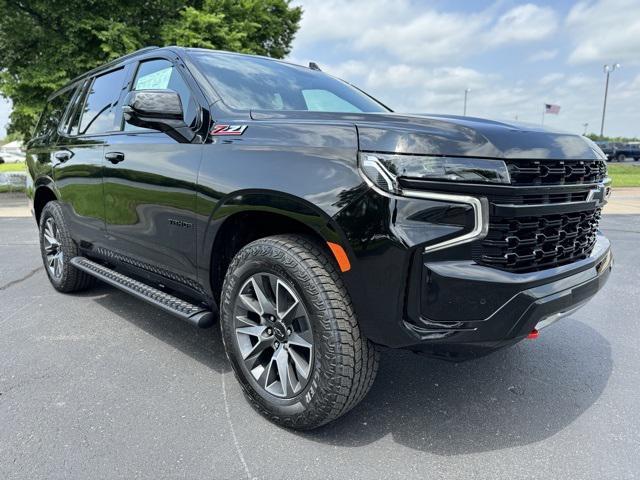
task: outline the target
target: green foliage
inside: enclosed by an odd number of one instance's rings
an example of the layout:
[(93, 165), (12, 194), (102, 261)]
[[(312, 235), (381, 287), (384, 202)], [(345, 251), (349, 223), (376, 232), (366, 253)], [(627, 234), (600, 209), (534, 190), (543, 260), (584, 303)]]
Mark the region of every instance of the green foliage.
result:
[(13, 108), (9, 132), (18, 132), (28, 137), (48, 96), (75, 76), (129, 52), (150, 45), (175, 45), (237, 51), (281, 58), (288, 53), (302, 14), (300, 7), (291, 7), (288, 0), (138, 0), (0, 0), (0, 94), (12, 100)]
[(594, 141), (602, 141), (622, 143), (635, 142), (640, 141), (640, 138), (632, 137), (611, 137), (605, 136), (601, 137), (594, 133), (590, 133), (585, 136)]

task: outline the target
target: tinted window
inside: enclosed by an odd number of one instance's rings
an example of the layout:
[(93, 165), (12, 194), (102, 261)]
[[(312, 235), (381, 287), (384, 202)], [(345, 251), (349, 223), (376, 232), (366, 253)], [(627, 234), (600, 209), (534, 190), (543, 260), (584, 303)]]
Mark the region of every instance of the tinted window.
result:
[(315, 90), (301, 90), (308, 110), (313, 111), (346, 112), (361, 112), (355, 106), (346, 101), (329, 91), (325, 90), (313, 89)]
[(43, 137), (48, 136), (55, 132), (62, 119), (69, 102), (74, 92), (74, 88), (70, 88), (61, 93), (48, 102), (43, 111), (37, 126), (34, 132), (34, 137)]
[(264, 58), (207, 52), (194, 50), (192, 54), (201, 71), (220, 95), (226, 104), (234, 108), (246, 110), (252, 109), (271, 110), (307, 110), (341, 112), (383, 112), (387, 111), (384, 107), (354, 87), (321, 72)]
[[(192, 97), (191, 91), (181, 75), (175, 68), (171, 62), (163, 59), (157, 59), (144, 62), (140, 64), (134, 83), (133, 90), (166, 89), (173, 90), (179, 94), (184, 112), (185, 122), (189, 125), (194, 125), (197, 114), (197, 106)], [(125, 123), (125, 131), (147, 130)]]
[(62, 128), (63, 132), (73, 135), (77, 135), (78, 131), (78, 127), (81, 111), (81, 106), (84, 105), (84, 101), (86, 97), (86, 93), (88, 82), (86, 81), (79, 87), (79, 91), (72, 103), (69, 109), (65, 123)]
[(108, 132), (113, 130), (115, 116), (114, 107), (121, 91), (124, 78), (124, 70), (122, 68), (95, 78), (92, 82), (86, 97), (80, 120), (79, 134), (94, 134)]

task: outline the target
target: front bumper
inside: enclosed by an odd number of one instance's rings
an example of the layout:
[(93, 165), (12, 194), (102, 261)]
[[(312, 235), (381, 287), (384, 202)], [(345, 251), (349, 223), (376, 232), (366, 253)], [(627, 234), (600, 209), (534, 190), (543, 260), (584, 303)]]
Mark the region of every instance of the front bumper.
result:
[(425, 353), (454, 360), (462, 360), (483, 355), (523, 339), (535, 329), (544, 328), (561, 317), (572, 313), (583, 305), (601, 289), (607, 280), (613, 264), (609, 241), (599, 234), (596, 245), (588, 258), (562, 267), (526, 274), (515, 274), (477, 265), (470, 261), (425, 261), (422, 266), (420, 314), (417, 319), (403, 321), (403, 326), (416, 341), (404, 347)]
[[(464, 243), (457, 242), (479, 224), (474, 205), (457, 201), (460, 193), (480, 196), (475, 191), (456, 186), (459, 191), (457, 199), (399, 197), (370, 190), (340, 212), (335, 219), (346, 235), (353, 267), (343, 277), (353, 302), (360, 326), (365, 336), (377, 344), (392, 348), (405, 348), (453, 360), (459, 360), (482, 355), (525, 338), (542, 321), (555, 319), (582, 305), (604, 285), (611, 267), (610, 242), (598, 232), (589, 255), (556, 267), (517, 273), (480, 264), (476, 253), (483, 239), (481, 235)], [(551, 203), (542, 207), (535, 206), (534, 215), (559, 215), (568, 208), (598, 208), (597, 203), (582, 205)], [(490, 215), (499, 215), (504, 202), (489, 198)], [(578, 185), (562, 188), (572, 194), (592, 188)], [(525, 194), (535, 194), (541, 187), (524, 189)], [(512, 195), (522, 195), (523, 189), (515, 188)], [(524, 205), (526, 215), (532, 214), (530, 205)]]

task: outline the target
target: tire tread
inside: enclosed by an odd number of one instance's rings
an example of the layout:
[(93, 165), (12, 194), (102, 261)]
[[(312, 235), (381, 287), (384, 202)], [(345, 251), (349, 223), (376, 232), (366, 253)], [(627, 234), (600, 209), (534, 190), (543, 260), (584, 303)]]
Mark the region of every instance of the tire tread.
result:
[[(316, 428), (345, 414), (359, 403), (366, 395), (374, 382), (378, 368), (379, 354), (376, 346), (363, 336), (358, 324), (351, 299), (334, 260), (322, 251), (313, 239), (298, 235), (278, 235), (257, 240), (244, 247), (233, 260), (228, 271), (232, 272), (245, 262), (256, 257), (274, 257), (286, 264), (306, 291), (312, 296), (314, 305), (324, 313), (320, 316), (325, 325), (324, 332), (330, 332), (324, 339), (327, 345), (330, 368), (323, 372), (326, 388), (316, 394), (322, 397), (314, 405), (314, 409), (299, 417), (282, 417), (265, 408), (259, 397), (251, 388), (241, 381), (245, 394), (256, 409), (272, 421), (297, 429), (307, 429)], [(227, 291), (227, 279), (222, 292)]]

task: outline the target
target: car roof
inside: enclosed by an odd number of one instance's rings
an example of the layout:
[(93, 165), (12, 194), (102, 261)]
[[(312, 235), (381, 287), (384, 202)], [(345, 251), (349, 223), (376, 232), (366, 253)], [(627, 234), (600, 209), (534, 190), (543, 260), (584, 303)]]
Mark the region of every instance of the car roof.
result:
[(248, 57), (271, 61), (301, 68), (309, 68), (304, 66), (265, 56), (226, 51), (201, 48), (188, 48), (176, 46), (167, 46), (163, 47), (153, 46), (149, 46), (117, 58), (84, 73), (74, 78), (68, 82), (62, 87), (54, 92), (48, 97), (47, 101), (49, 101), (76, 83), (86, 78), (94, 75), (104, 70), (107, 70), (120, 64), (134, 59), (152, 51), (163, 52), (184, 52), (188, 53), (193, 52), (205, 52), (240, 57)]
[(72, 79), (62, 87), (51, 94), (47, 100), (49, 101), (74, 84), (86, 78), (94, 75), (104, 70), (108, 70), (109, 68), (117, 66), (120, 64), (152, 51), (157, 51), (172, 50), (175, 48), (169, 47), (150, 46), (135, 51), (110, 61), (81, 74)]

